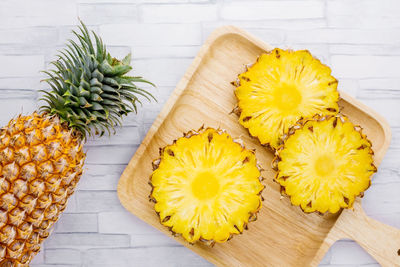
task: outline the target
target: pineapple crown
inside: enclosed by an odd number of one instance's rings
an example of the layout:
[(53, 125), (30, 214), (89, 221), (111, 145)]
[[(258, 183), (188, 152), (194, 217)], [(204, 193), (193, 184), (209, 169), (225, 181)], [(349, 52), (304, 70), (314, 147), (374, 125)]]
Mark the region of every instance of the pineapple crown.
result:
[(101, 39), (94, 31), (90, 33), (82, 21), (78, 32), (72, 31), (79, 41), (69, 40), (66, 48), (58, 53), (57, 60), (50, 63), (56, 68), (44, 72), (49, 77), (45, 81), (51, 86), (51, 91), (40, 90), (44, 93), (42, 98), (47, 104), (40, 107), (41, 111), (58, 116), (62, 123), (67, 123), (68, 127), (80, 131), (84, 137), (94, 134), (102, 136), (107, 131), (110, 135), (112, 130), (115, 134), (115, 126), (120, 125), (122, 116), (132, 112), (137, 113), (137, 103), (142, 104), (138, 97), (142, 96), (148, 100), (155, 99), (150, 93), (139, 87), (134, 83), (145, 83), (155, 85), (139, 76), (128, 76), (127, 73), (132, 69), (130, 65), (131, 59), (130, 53), (122, 60), (111, 57)]

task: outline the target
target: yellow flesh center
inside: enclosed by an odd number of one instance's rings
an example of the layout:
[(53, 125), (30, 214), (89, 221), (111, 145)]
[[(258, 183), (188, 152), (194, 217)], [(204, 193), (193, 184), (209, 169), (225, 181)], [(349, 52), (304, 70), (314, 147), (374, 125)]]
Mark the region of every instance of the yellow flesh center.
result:
[(203, 200), (210, 199), (216, 196), (218, 192), (220, 187), (219, 183), (214, 174), (208, 171), (205, 171), (198, 174), (193, 181), (191, 185), (194, 196), (200, 200)]
[(316, 159), (315, 164), (315, 170), (317, 174), (318, 175), (323, 178), (324, 177), (329, 175), (333, 172), (335, 168), (335, 164), (334, 161), (329, 155), (323, 154)]
[(273, 93), (274, 101), (273, 103), (275, 103), (276, 107), (283, 112), (290, 111), (292, 111), (298, 107), (301, 102), (302, 98), (301, 94), (298, 89), (294, 86), (283, 84), (282, 87), (275, 89)]

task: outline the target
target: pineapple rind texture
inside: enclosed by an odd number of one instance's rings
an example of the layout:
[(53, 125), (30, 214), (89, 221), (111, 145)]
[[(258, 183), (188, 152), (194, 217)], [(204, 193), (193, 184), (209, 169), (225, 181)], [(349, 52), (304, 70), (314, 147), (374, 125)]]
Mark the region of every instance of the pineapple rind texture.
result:
[(280, 144), (281, 138), (288, 130), (293, 125), (301, 118), (310, 117), (316, 114), (325, 115), (337, 115), (339, 94), (337, 90), (337, 81), (331, 74), (330, 68), (311, 55), (307, 50), (295, 51), (276, 48), (269, 52), (262, 54), (252, 66), (248, 67), (246, 71), (238, 76), (238, 81), (234, 83), (237, 87), (235, 93), (238, 103), (237, 111), (240, 124), (249, 130), (250, 135), (258, 138), (263, 145), (276, 149)]
[(0, 130), (0, 262), (0, 266), (27, 266), (32, 258), (40, 249), (40, 244), (48, 237), (51, 228), (65, 208), (69, 197), (74, 191), (75, 186), (80, 178), (85, 157), (82, 147), (81, 137), (62, 125), (57, 117), (34, 113), (28, 116), (19, 116), (9, 122), (7, 126)]
[(302, 119), (290, 129), (288, 134), (284, 138), (284, 143), (277, 149), (275, 158), (272, 166), (277, 170), (275, 181), (281, 185), (281, 191), (289, 196), (292, 204), (300, 207), (306, 213), (316, 212), (321, 213), (336, 213), (342, 208), (351, 208), (357, 196), (362, 197), (364, 192), (371, 184), (371, 177), (377, 170), (373, 162), (373, 155), (372, 144), (362, 132), (361, 127), (353, 124), (344, 115), (330, 116), (321, 116), (317, 115), (310, 119)]
[(233, 139), (225, 131), (208, 128), (202, 128), (197, 131), (190, 131), (173, 143), (160, 150), (160, 158), (154, 161), (153, 166), (154, 170), (150, 179), (151, 190), (150, 198), (155, 204), (155, 211), (159, 216), (161, 224), (167, 226), (174, 235), (180, 235), (190, 243), (201, 241), (211, 246), (218, 242), (224, 242), (232, 238), (234, 234), (242, 233), (249, 222), (256, 219), (256, 215), (262, 205), (261, 191), (265, 188), (261, 183), (260, 168), (256, 162), (255, 152), (244, 148), (240, 140)]

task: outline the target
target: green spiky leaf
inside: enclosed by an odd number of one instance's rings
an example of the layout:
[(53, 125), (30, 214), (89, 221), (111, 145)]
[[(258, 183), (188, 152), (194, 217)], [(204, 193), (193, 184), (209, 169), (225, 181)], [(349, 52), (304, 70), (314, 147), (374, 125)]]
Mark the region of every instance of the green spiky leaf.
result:
[(132, 70), (130, 53), (121, 60), (112, 57), (108, 52), (100, 37), (94, 31), (90, 32), (82, 22), (77, 31), (72, 31), (77, 40), (69, 40), (65, 50), (60, 51), (56, 61), (50, 62), (54, 69), (44, 72), (48, 77), (44, 81), (48, 83), (52, 90), (43, 92), (42, 100), (46, 103), (41, 107), (42, 111), (59, 116), (61, 121), (68, 123), (69, 127), (81, 132), (84, 137), (88, 134), (102, 135), (106, 132), (115, 132), (114, 126), (121, 125), (121, 117), (131, 112), (137, 112), (137, 103), (141, 104), (139, 97), (143, 97), (149, 100), (155, 98), (147, 91), (138, 87), (135, 83), (146, 83), (154, 86), (154, 84), (140, 77), (131, 77), (126, 74)]

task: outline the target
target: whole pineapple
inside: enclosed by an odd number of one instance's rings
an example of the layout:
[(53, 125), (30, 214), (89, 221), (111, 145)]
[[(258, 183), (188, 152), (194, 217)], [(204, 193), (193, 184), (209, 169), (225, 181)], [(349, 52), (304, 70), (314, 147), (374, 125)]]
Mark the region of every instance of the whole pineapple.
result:
[(202, 241), (211, 246), (216, 242), (224, 242), (230, 239), (233, 235), (241, 233), (246, 229), (249, 222), (255, 220), (262, 203), (261, 193), (264, 188), (260, 181), (260, 172), (256, 159), (254, 151), (245, 149), (241, 141), (232, 139), (226, 132), (209, 128), (205, 129), (201, 128), (197, 131), (190, 131), (170, 145), (160, 150), (160, 158), (154, 162), (154, 169), (150, 181), (152, 188), (150, 199), (155, 202), (155, 210), (159, 216), (162, 224), (168, 227), (174, 234), (178, 234), (191, 243)]
[(239, 123), (249, 130), (250, 135), (258, 138), (261, 143), (274, 149), (278, 148), (281, 139), (291, 126), (297, 122), (300, 118), (311, 117), (315, 114), (334, 115), (338, 112), (338, 104), (339, 94), (337, 90), (337, 80), (331, 74), (330, 68), (323, 64), (306, 50), (295, 51), (276, 48), (260, 56), (254, 64), (248, 68), (246, 72), (239, 75), (235, 92), (238, 102), (238, 108), (234, 110), (240, 116)]
[(148, 82), (140, 77), (131, 77), (126, 75), (131, 69), (129, 55), (121, 61), (111, 57), (101, 39), (94, 32), (91, 34), (82, 22), (79, 33), (73, 31), (79, 42), (71, 41), (52, 64), (56, 68), (46, 73), (50, 77), (46, 80), (53, 90), (49, 92), (45, 91), (43, 99), (48, 104), (41, 107), (41, 112), (25, 116), (19, 116), (9, 122), (0, 132), (0, 266), (27, 266), (33, 257), (40, 249), (41, 242), (48, 237), (52, 226), (58, 219), (81, 176), (85, 157), (82, 147), (88, 134), (102, 135), (120, 124), (122, 116), (136, 110), (136, 102), (140, 103), (138, 96), (152, 97), (148, 92), (136, 86), (134, 82)]

